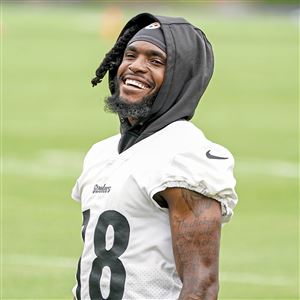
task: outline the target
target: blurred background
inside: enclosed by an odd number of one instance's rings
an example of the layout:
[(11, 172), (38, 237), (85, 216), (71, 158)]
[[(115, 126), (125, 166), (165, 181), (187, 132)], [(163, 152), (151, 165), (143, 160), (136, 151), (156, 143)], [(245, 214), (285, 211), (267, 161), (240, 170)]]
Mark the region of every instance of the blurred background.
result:
[(298, 106), (299, 92), (299, 1), (125, 1), (1, 1), (1, 155), (1, 299), (71, 299), (71, 289), (74, 284), (77, 261), (81, 253), (81, 207), (71, 199), (70, 192), (80, 172), (84, 156), (92, 144), (119, 131), (117, 116), (103, 112), (103, 98), (108, 95), (107, 80), (91, 89), (90, 80), (104, 55), (112, 46), (122, 26), (137, 13), (148, 12), (160, 15), (181, 16), (203, 29), (213, 46), (215, 55), (215, 73), (192, 121), (203, 130), (208, 138), (229, 148), (236, 159), (237, 190), (240, 201), (231, 222), (223, 228), (220, 271), (221, 287), (219, 299), (299, 299), (299, 212), (298, 208), (299, 140)]

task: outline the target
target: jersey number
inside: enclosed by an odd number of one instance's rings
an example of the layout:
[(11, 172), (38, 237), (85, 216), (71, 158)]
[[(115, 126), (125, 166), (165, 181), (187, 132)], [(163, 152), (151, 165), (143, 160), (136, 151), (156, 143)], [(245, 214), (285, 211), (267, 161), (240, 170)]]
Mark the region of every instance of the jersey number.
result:
[[(123, 295), (126, 275), (125, 269), (119, 257), (126, 249), (128, 245), (130, 228), (127, 220), (123, 215), (116, 211), (112, 210), (109, 210), (102, 213), (99, 217), (96, 226), (94, 236), (94, 246), (96, 257), (92, 264), (92, 269), (89, 278), (89, 286), (90, 298), (100, 300), (104, 299), (109, 300), (121, 300)], [(101, 291), (100, 285), (100, 281), (104, 267), (109, 267), (111, 273), (110, 280), (110, 291), (108, 297), (104, 298)], [(111, 225), (114, 231), (114, 241), (112, 246), (108, 251), (106, 248), (106, 237), (107, 229)], [(82, 233), (83, 241), (85, 238), (85, 232), (90, 216), (90, 210), (83, 211), (83, 226)], [(77, 277), (78, 284), (76, 292), (77, 300), (81, 299), (80, 294), (81, 287), (80, 280), (80, 260), (78, 264)]]

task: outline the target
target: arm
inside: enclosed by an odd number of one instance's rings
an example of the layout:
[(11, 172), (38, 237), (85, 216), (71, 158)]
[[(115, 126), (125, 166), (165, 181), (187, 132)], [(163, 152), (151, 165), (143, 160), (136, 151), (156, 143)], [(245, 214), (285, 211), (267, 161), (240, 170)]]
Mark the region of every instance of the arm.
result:
[(220, 204), (215, 200), (189, 190), (181, 188), (170, 188), (161, 192), (159, 196), (164, 198), (167, 201), (169, 208), (173, 248), (177, 270), (180, 277), (183, 283), (183, 287), (178, 300), (217, 299), (218, 295), (218, 279), (219, 253), (221, 229), (221, 211)]

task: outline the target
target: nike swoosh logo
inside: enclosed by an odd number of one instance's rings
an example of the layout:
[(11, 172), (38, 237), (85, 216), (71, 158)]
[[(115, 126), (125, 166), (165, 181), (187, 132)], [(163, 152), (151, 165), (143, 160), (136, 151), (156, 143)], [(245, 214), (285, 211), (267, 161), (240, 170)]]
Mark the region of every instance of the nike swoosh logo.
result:
[(209, 152), (212, 150), (208, 150), (206, 153), (207, 158), (212, 159), (222, 159), (220, 160), (228, 159), (228, 157), (222, 157), (213, 155)]

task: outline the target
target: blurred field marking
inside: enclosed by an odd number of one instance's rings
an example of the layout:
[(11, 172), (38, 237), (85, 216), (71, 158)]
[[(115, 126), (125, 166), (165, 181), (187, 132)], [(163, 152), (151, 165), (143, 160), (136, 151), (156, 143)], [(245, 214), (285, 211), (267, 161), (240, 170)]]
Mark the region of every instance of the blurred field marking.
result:
[(293, 178), (297, 179), (299, 176), (299, 164), (295, 162), (282, 161), (278, 160), (270, 160), (258, 158), (236, 158), (235, 167), (235, 171), (243, 175), (263, 175), (288, 178)]
[(3, 174), (28, 175), (35, 176), (53, 179), (58, 178), (79, 177), (82, 166), (83, 160), (85, 155), (84, 153), (68, 151), (59, 150), (55, 150), (50, 150), (44, 151), (39, 154), (35, 158), (27, 159), (23, 159), (19, 157), (14, 156), (6, 157), (4, 159)]
[(243, 273), (221, 272), (220, 275), (220, 281), (227, 282), (231, 282), (260, 285), (289, 286), (297, 286), (297, 280), (292, 278), (284, 277), (280, 276), (266, 275), (264, 276), (259, 274)]
[[(72, 269), (76, 270), (78, 260), (68, 257), (42, 256), (27, 255), (17, 254), (3, 254), (3, 262), (8, 265), (12, 265), (37, 267), (46, 268), (44, 267), (57, 268), (61, 268)], [(296, 280), (294, 279), (282, 276), (266, 275), (265, 276), (258, 274), (246, 273), (221, 272), (220, 276), (220, 280), (224, 282), (230, 282), (250, 284), (260, 285), (279, 286), (296, 286), (297, 284)]]
[[(79, 176), (81, 170), (83, 159), (85, 155), (84, 153), (59, 150), (51, 150), (43, 151), (34, 158), (25, 158), (14, 156), (8, 156), (3, 158), (3, 168), (2, 172), (5, 174), (24, 175), (28, 175), (49, 178), (58, 178), (75, 177)], [(291, 162), (278, 160), (270, 160), (259, 158), (240, 158), (236, 157), (235, 170), (236, 174), (243, 176), (251, 176), (262, 175), (293, 179), (297, 179), (299, 175), (299, 164), (295, 162)]]
[(67, 257), (62, 257), (46, 256), (48, 257), (40, 256), (27, 255), (17, 254), (9, 254), (7, 255), (3, 254), (3, 259), (4, 263), (6, 263), (10, 265), (18, 265), (18, 264), (22, 265), (39, 267), (44, 267), (65, 268), (69, 268), (76, 269), (77, 267), (77, 260)]

